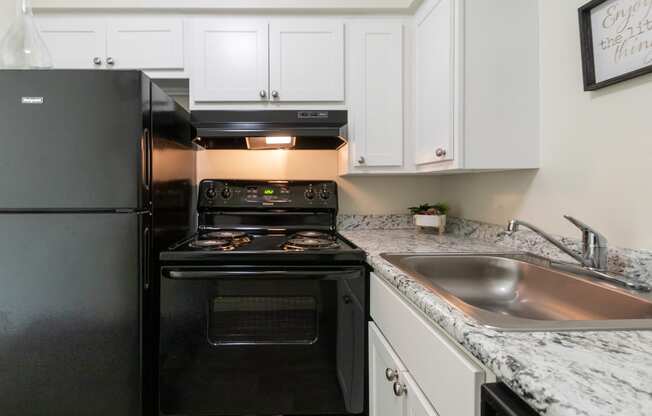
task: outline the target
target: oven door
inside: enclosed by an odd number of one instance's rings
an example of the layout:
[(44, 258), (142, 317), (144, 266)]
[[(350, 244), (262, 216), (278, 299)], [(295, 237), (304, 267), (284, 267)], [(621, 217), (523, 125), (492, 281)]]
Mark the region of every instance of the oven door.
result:
[(162, 269), (160, 317), (159, 392), (160, 413), (168, 415), (279, 415), (358, 414), (364, 411), (364, 398), (366, 343), (365, 331), (366, 311), (366, 273), (363, 267), (344, 268), (304, 267), (244, 268), (223, 266), (219, 267), (166, 267)]

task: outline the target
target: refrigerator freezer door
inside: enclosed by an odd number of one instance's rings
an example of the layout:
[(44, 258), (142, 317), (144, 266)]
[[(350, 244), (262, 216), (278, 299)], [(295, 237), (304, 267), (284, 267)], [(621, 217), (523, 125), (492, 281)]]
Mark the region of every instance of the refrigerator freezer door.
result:
[(1, 214), (0, 222), (0, 311), (0, 415), (94, 416), (139, 415), (141, 403), (140, 363), (140, 291), (141, 283), (139, 235), (142, 220), (137, 214)]
[(0, 196), (0, 210), (45, 209), (132, 209), (141, 208), (142, 169), (141, 144), (144, 128), (143, 108), (149, 101), (148, 92), (142, 95), (141, 74), (137, 71), (83, 71), (65, 70), (43, 71), (11, 71), (0, 71)]

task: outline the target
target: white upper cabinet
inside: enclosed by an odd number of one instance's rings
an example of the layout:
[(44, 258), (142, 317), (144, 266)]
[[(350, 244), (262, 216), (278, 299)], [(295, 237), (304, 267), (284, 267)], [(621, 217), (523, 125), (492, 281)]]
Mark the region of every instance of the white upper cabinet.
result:
[(193, 21), (192, 40), (193, 56), (191, 70), (191, 93), (194, 102), (228, 101), (267, 101), (269, 95), (268, 88), (268, 22), (261, 20), (210, 19)]
[(454, 14), (452, 4), (454, 0), (432, 1), (421, 9), (416, 17), (416, 101), (417, 99), (415, 161), (417, 165), (454, 159), (454, 88), (455, 84), (454, 63), (455, 52), (454, 43)]
[(166, 69), (171, 70), (184, 68), (184, 51), (183, 20), (175, 18), (117, 18), (108, 20), (107, 29), (107, 63), (117, 68), (136, 69)]
[(499, 2), (452, 0), (424, 0), (415, 15), (416, 47), (415, 72), (415, 160), (417, 172), (442, 172), (484, 170), (530, 169), (539, 168), (539, 61), (538, 0), (503, 0)]
[(104, 67), (106, 56), (106, 25), (104, 19), (94, 19), (70, 17), (40, 17), (37, 22), (41, 35), (51, 54), (55, 68), (68, 69), (87, 69)]
[(357, 22), (351, 24), (349, 29), (350, 61), (350, 139), (352, 144), (349, 150), (353, 170), (364, 171), (370, 168), (399, 167), (403, 166), (403, 127), (403, 24), (399, 22)]
[(292, 19), (272, 21), (270, 25), (270, 89), (272, 100), (287, 101), (344, 101), (344, 24), (340, 21), (325, 19), (314, 20)]
[(54, 67), (64, 69), (118, 69), (171, 70), (184, 71), (184, 51), (183, 18), (138, 17), (108, 18), (91, 18), (79, 16), (54, 15), (38, 17), (38, 28), (52, 55)]

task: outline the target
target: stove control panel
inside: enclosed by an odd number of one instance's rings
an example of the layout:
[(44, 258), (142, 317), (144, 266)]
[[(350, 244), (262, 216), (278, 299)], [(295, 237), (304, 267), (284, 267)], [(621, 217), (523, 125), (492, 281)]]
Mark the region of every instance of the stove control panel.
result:
[(211, 210), (235, 208), (240, 209), (304, 209), (337, 210), (338, 206), (337, 193), (337, 184), (332, 181), (254, 181), (232, 180), (205, 180), (200, 183), (198, 206), (200, 210)]

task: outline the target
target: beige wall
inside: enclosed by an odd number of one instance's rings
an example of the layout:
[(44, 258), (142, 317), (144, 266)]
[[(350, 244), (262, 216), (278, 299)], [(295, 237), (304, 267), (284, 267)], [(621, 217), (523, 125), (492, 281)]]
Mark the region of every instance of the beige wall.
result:
[(552, 232), (570, 236), (578, 236), (576, 229), (566, 223), (561, 214), (570, 214), (582, 219), (604, 233), (613, 245), (652, 249), (652, 131), (650, 127), (652, 104), (652, 76), (646, 76), (592, 93), (582, 91), (582, 85), (577, 8), (587, 0), (540, 0), (541, 13), (542, 163), (539, 173), (509, 173), (464, 175), (442, 178), (442, 196), (453, 203), (455, 213), (466, 217), (493, 223), (503, 223), (512, 216), (531, 221)]
[(273, 150), (269, 151), (201, 151), (198, 160), (198, 177), (203, 178), (273, 179), (314, 179), (337, 180), (340, 191), (340, 212), (347, 214), (376, 214), (407, 213), (407, 207), (424, 202), (436, 202), (439, 192), (437, 177), (373, 177), (339, 178), (337, 174), (337, 153), (333, 151), (286, 151)]

